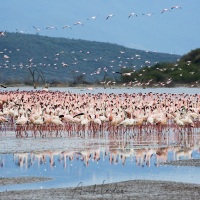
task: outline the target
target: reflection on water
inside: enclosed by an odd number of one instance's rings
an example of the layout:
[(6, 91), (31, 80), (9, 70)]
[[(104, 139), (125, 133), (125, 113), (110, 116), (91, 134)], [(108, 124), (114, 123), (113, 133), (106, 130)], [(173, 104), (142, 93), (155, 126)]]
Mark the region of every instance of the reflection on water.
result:
[(164, 134), (159, 134), (154, 132), (146, 134), (138, 134), (131, 137), (124, 137), (124, 135), (116, 134), (112, 134), (104, 135), (105, 143), (96, 143), (94, 146), (89, 143), (83, 144), (81, 148), (77, 147), (73, 149), (48, 150), (39, 152), (34, 152), (11, 154), (0, 154), (0, 177), (39, 176), (54, 178), (49, 182), (45, 182), (30, 184), (23, 184), (20, 186), (4, 186), (0, 187), (0, 191), (18, 189), (38, 188), (65, 187), (77, 186), (79, 182), (83, 182), (84, 185), (101, 184), (105, 179), (105, 183), (136, 179), (166, 180), (195, 183), (200, 184), (200, 168), (196, 167), (184, 167), (168, 166), (162, 165), (163, 162), (182, 159), (190, 159), (195, 158), (200, 159), (200, 134), (197, 132), (172, 132), (169, 131)]

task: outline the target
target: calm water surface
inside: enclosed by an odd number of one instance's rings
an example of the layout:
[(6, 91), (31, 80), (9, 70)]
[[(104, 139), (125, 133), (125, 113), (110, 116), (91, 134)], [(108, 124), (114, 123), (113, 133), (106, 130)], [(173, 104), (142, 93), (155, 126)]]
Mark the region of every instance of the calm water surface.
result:
[(65, 187), (75, 187), (81, 182), (85, 185), (102, 184), (103, 182), (108, 183), (137, 179), (174, 181), (200, 184), (200, 167), (189, 167), (164, 165), (161, 163), (168, 161), (186, 159), (200, 159), (200, 154), (199, 150), (200, 146), (200, 133), (186, 133), (170, 132), (161, 137), (156, 133), (149, 134), (149, 137), (140, 137), (138, 134), (131, 138), (126, 138), (122, 137), (115, 138), (108, 136), (107, 141), (105, 144), (98, 144), (98, 141), (92, 148), (88, 145), (81, 148), (77, 147), (73, 149), (68, 149), (48, 150), (40, 152), (33, 152), (10, 154), (0, 154), (0, 161), (1, 165), (0, 172), (0, 177), (24, 177), (28, 176), (49, 177), (54, 180), (30, 184), (12, 185), (0, 186), (0, 191), (13, 190)]
[[(200, 88), (189, 88), (185, 87), (171, 88), (148, 88), (144, 89), (140, 88), (107, 88), (105, 89), (101, 87), (87, 88), (68, 87), (50, 87), (49, 90), (52, 91), (59, 91), (68, 92), (66, 91), (77, 93), (95, 93), (93, 94), (100, 93), (142, 93), (147, 93), (151, 92), (156, 93), (169, 93), (180, 94), (184, 93), (191, 94), (196, 94), (196, 93), (200, 94)], [(19, 91), (28, 90), (34, 90), (33, 87), (9, 87), (5, 89), (1, 88), (0, 87), (0, 91), (11, 91), (19, 89)], [(38, 86), (37, 90), (41, 90), (43, 88), (39, 87)]]

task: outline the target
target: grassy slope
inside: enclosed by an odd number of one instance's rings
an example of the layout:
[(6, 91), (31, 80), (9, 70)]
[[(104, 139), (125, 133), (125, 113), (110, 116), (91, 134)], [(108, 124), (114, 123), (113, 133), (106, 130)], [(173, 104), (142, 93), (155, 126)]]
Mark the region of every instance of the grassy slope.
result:
[[(145, 65), (145, 61), (148, 61), (152, 63), (159, 62), (174, 62), (181, 56), (168, 54), (151, 52), (147, 52), (140, 50), (132, 49), (114, 44), (71, 39), (59, 38), (53, 38), (44, 36), (15, 33), (7, 33), (5, 37), (0, 37), (0, 83), (17, 82), (30, 82), (31, 78), (31, 74), (27, 68), (31, 65), (32, 69), (37, 68), (44, 76), (47, 82), (57, 82), (66, 83), (75, 81), (82, 73), (86, 73), (81, 77), (87, 82), (98, 82), (103, 80), (104, 76), (112, 80), (118, 80), (120, 77), (112, 71), (120, 71), (124, 66), (128, 68), (135, 66), (136, 70)], [(69, 65), (66, 67), (62, 65), (63, 62)], [(7, 55), (10, 58), (6, 58)]]

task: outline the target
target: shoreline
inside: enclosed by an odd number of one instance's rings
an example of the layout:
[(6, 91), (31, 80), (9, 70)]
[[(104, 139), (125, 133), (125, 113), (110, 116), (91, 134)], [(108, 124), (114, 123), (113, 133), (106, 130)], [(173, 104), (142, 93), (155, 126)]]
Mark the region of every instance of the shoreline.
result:
[(140, 199), (144, 200), (149, 199), (180, 199), (199, 199), (200, 191), (200, 184), (193, 184), (164, 181), (139, 180), (138, 180), (132, 180), (126, 181), (116, 183), (106, 184), (103, 183), (99, 185), (85, 186), (80, 183), (76, 187), (70, 188), (57, 188), (34, 190), (10, 191), (0, 192), (1, 200), (18, 199), (43, 199), (44, 197), (48, 199), (121, 199)]
[(162, 165), (166, 165), (181, 166), (185, 166), (196, 167), (200, 167), (200, 159), (190, 159), (186, 160), (179, 160), (171, 161), (163, 163), (160, 164)]
[(22, 184), (29, 183), (40, 182), (45, 181), (52, 180), (51, 178), (41, 177), (19, 177), (13, 178), (15, 177), (7, 178), (0, 177), (0, 186), (13, 185)]

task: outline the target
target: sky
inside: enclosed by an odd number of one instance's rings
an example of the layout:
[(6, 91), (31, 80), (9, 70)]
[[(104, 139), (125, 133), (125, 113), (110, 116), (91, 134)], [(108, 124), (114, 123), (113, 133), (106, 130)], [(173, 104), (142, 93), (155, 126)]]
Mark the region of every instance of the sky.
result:
[[(62, 37), (72, 39), (79, 39), (112, 43), (135, 49), (182, 55), (189, 53), (192, 50), (200, 47), (200, 0), (1, 0), (0, 5), (0, 31), (15, 32), (43, 35), (53, 37)], [(181, 8), (170, 9), (174, 6), (180, 6)], [(133, 15), (128, 18), (131, 12), (138, 15)], [(72, 28), (63, 28), (64, 24)], [(81, 22), (83, 24), (73, 25), (77, 22)], [(110, 14), (114, 15), (106, 19), (106, 17)], [(97, 19), (91, 19), (94, 15)], [(145, 15), (150, 13), (151, 16)], [(162, 13), (165, 8), (167, 10)], [(53, 28), (46, 28), (48, 27), (55, 27)]]

